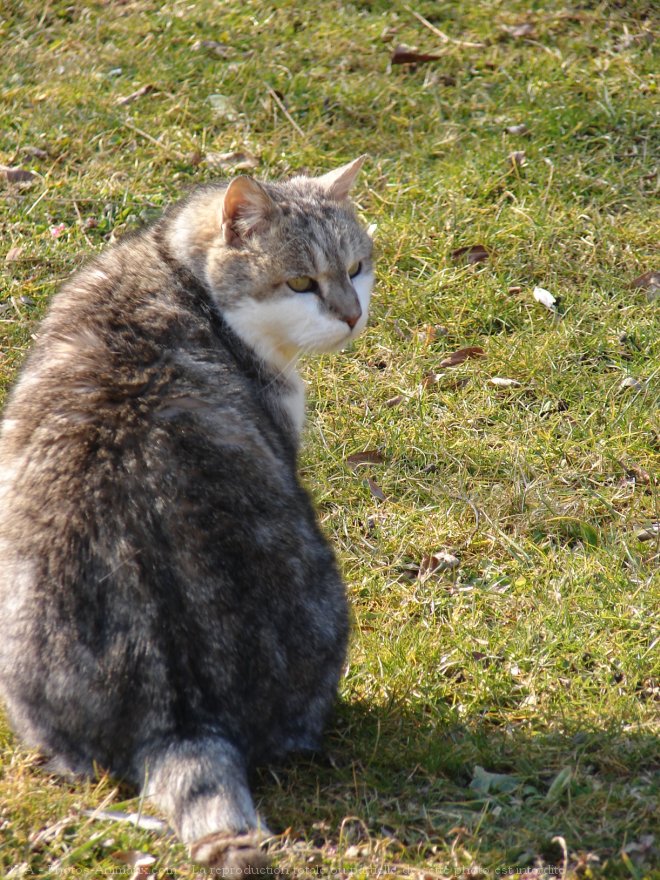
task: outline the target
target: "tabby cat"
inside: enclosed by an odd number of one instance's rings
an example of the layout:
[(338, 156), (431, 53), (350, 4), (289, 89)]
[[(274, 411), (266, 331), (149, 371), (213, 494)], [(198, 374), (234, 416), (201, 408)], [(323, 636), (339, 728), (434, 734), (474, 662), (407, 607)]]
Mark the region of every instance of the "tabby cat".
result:
[(136, 784), (160, 807), (197, 861), (239, 873), (263, 866), (267, 858), (260, 845), (266, 832), (255, 811), (247, 782), (248, 768), (296, 750), (317, 750), (345, 659), (348, 619), (344, 585), (295, 468), (304, 415), (304, 389), (295, 367), (300, 353), (332, 351), (352, 341), (365, 325), (373, 277), (372, 246), (347, 197), (364, 157), (323, 176), (267, 184), (239, 176), (226, 185), (202, 185), (148, 228), (119, 241), (78, 273), (56, 296), (6, 407), (0, 440), (0, 688), (14, 729), (27, 744), (48, 754), (55, 771), (91, 774), (99, 767)]

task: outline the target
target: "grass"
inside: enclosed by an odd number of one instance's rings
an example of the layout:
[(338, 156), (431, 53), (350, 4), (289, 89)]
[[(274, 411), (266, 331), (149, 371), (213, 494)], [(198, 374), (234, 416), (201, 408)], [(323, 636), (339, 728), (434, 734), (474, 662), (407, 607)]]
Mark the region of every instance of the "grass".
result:
[[(658, 874), (659, 543), (636, 535), (658, 520), (658, 291), (630, 284), (657, 264), (657, 60), (652, 39), (654, 4), (581, 2), (379, 2), (129, 2), (72, 4), (26, 0), (4, 6), (0, 164), (34, 171), (32, 181), (4, 184), (0, 206), (2, 277), (0, 296), (0, 387), (8, 389), (52, 294), (85, 257), (154, 215), (193, 183), (225, 174), (212, 154), (244, 150), (259, 158), (258, 175), (275, 178), (303, 168), (321, 172), (367, 151), (371, 156), (355, 196), (364, 219), (378, 225), (379, 277), (370, 327), (352, 351), (305, 364), (310, 407), (302, 473), (344, 567), (354, 614), (352, 649), (336, 720), (328, 735), (328, 760), (260, 770), (254, 784), (261, 809), (275, 833), (277, 864), (291, 875), (474, 877), (653, 878)], [(137, 849), (155, 856), (155, 876), (197, 877), (182, 847), (155, 833), (92, 819), (84, 811), (100, 806), (137, 810), (141, 804), (109, 779), (72, 784), (47, 776), (0, 720), (0, 874), (7, 877), (100, 877), (127, 868), (112, 855)], [(441, 54), (439, 61), (412, 66), (387, 63), (398, 42)], [(440, 551), (452, 553), (459, 565), (419, 577), (421, 558)], [(444, 356), (464, 346), (481, 346), (485, 356), (441, 369)], [(451, 252), (480, 243), (490, 259), (471, 265)], [(378, 449), (383, 461), (350, 468), (348, 455)], [(533, 287), (547, 288), (559, 301), (553, 313), (534, 300)], [(126, 103), (117, 103), (148, 84), (154, 89)], [(517, 36), (505, 29), (525, 23), (534, 29)], [(413, 11), (452, 39), (443, 42)], [(525, 151), (522, 165), (508, 159), (513, 151)], [(506, 131), (524, 122), (526, 134)], [(520, 384), (495, 385), (493, 376)]]

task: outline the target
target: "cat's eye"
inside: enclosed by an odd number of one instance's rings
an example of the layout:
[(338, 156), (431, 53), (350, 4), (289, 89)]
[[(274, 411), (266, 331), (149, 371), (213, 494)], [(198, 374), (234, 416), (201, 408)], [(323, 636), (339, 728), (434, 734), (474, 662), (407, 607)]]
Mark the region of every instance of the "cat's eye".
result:
[(362, 267), (360, 261), (356, 261), (348, 267), (348, 274), (350, 278), (357, 276), (360, 272)]
[(288, 279), (287, 284), (293, 291), (302, 293), (305, 292), (313, 292), (318, 289), (318, 285), (316, 281), (309, 276), (299, 276)]

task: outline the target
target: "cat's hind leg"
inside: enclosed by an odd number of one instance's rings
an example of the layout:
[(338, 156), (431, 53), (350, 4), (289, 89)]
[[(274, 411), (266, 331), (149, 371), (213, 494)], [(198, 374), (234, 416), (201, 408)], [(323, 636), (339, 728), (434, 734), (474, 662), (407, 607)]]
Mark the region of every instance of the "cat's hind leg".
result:
[(165, 813), (181, 840), (187, 844), (194, 860), (235, 875), (248, 874), (268, 865), (269, 858), (259, 845), (268, 834), (267, 828), (259, 821), (248, 787), (245, 763), (239, 750), (221, 737), (204, 737), (195, 739), (170, 741), (143, 751), (140, 757), (144, 793)]

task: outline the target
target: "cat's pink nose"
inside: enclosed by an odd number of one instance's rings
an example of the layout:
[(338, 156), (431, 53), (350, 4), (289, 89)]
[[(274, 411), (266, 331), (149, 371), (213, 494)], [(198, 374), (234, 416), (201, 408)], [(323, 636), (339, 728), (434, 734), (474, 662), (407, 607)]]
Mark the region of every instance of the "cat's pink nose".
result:
[(362, 311), (360, 307), (358, 310), (349, 314), (344, 316), (343, 319), (352, 330), (356, 325), (362, 315)]

